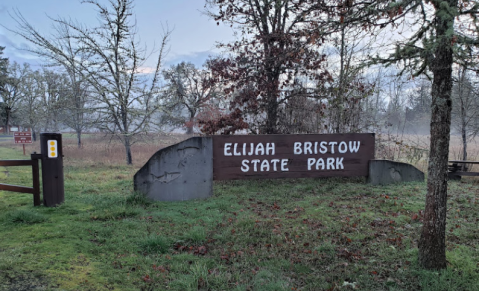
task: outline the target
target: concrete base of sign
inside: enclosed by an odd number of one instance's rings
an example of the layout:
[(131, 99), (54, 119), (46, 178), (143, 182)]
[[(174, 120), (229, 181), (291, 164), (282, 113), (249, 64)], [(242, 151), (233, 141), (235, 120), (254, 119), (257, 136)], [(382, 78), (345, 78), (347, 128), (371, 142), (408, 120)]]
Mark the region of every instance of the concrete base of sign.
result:
[(369, 170), (368, 183), (375, 185), (384, 185), (402, 182), (424, 181), (424, 173), (413, 166), (409, 164), (387, 160), (369, 160)]
[(181, 201), (202, 198), (206, 198), (212, 195), (213, 187), (213, 145), (211, 137), (194, 137), (185, 141), (160, 150), (153, 155), (149, 160), (134, 176), (134, 189), (144, 194), (151, 199), (159, 201)]

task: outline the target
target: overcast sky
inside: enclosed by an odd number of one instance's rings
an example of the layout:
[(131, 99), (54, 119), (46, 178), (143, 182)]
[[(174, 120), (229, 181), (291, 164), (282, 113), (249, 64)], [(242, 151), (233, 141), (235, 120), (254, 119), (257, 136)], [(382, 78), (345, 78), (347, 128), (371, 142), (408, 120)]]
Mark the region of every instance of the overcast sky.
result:
[[(183, 61), (190, 61), (200, 67), (209, 55), (219, 52), (215, 46), (216, 42), (223, 42), (233, 40), (232, 29), (223, 25), (217, 26), (215, 21), (202, 14), (204, 7), (204, 0), (135, 0), (134, 13), (136, 17), (138, 34), (141, 43), (146, 45), (150, 51), (155, 44), (158, 49), (161, 39), (162, 25), (174, 28), (170, 43), (170, 49), (166, 65), (170, 65)], [(16, 22), (8, 15), (14, 13), (15, 9), (22, 13), (25, 19), (43, 34), (50, 34), (52, 27), (52, 22), (48, 17), (70, 18), (91, 27), (98, 23), (97, 13), (94, 6), (90, 4), (81, 4), (81, 0), (0, 0), (0, 46), (5, 46), (4, 56), (20, 63), (29, 62), (36, 70), (43, 62), (27, 52), (21, 50), (28, 42), (8, 30), (16, 28)], [(148, 64), (154, 66), (154, 57)], [(106, 0), (99, 0), (106, 3)]]

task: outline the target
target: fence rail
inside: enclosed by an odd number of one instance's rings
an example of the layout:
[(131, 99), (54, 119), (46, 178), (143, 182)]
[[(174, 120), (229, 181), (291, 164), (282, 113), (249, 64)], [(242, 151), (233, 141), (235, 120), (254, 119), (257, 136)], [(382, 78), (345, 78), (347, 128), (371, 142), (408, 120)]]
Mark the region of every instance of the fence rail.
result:
[(33, 187), (18, 186), (16, 185), (0, 184), (0, 190), (17, 192), (24, 193), (28, 193), (33, 194), (34, 206), (38, 206), (41, 205), (40, 194), (39, 169), (39, 165), (38, 160), (41, 156), (37, 154), (31, 154), (31, 160), (0, 160), (0, 166), (31, 166), (32, 168), (33, 183)]

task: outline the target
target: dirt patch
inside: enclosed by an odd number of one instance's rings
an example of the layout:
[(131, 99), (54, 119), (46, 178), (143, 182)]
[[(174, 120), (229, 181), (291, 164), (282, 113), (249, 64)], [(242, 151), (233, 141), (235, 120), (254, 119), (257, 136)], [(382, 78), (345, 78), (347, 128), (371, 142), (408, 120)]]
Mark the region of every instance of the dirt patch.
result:
[(49, 285), (45, 279), (45, 278), (39, 276), (33, 273), (6, 273), (0, 272), (0, 290), (5, 291), (29, 291), (36, 290), (34, 291), (45, 290), (49, 290)]

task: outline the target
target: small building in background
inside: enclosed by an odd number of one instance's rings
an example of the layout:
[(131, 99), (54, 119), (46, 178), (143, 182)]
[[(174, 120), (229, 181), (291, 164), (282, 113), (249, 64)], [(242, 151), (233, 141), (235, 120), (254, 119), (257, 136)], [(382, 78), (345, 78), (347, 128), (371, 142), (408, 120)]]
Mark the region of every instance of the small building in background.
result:
[(9, 125), (9, 131), (8, 131), (6, 126), (2, 124), (0, 124), (0, 134), (7, 134), (7, 132), (9, 132), (11, 134), (13, 134), (15, 132), (20, 132), (18, 131), (25, 132), (30, 132), (31, 130), (31, 128), (30, 127), (26, 127), (15, 125)]

